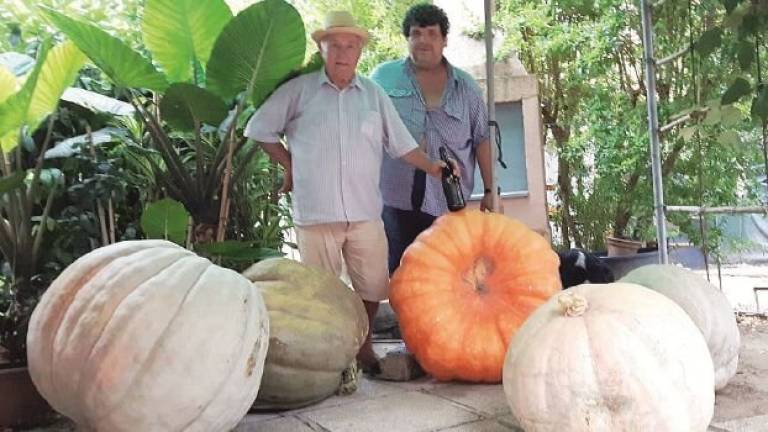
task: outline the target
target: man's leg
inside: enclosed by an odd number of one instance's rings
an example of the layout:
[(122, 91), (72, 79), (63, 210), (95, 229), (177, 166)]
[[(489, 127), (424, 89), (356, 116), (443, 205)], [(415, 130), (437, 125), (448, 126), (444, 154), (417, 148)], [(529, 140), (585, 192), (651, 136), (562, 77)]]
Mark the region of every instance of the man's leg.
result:
[(407, 234), (404, 230), (408, 227), (403, 226), (402, 215), (403, 211), (392, 207), (384, 206), (382, 213), (382, 220), (384, 224), (386, 236), (388, 244), (388, 264), (389, 274), (392, 275), (399, 265), (403, 253), (408, 244), (407, 239)]
[(387, 258), (387, 242), (382, 221), (376, 221), (350, 223), (347, 235), (342, 251), (347, 265), (347, 269), (355, 291), (361, 296), (368, 317), (369, 331), (358, 355), (358, 359), (365, 369), (372, 370), (377, 366), (377, 360), (372, 347), (371, 338), (373, 330), (373, 322), (380, 302), (388, 297), (388, 287), (389, 281), (386, 262)]
[(324, 269), (339, 277), (342, 269), (342, 258), (341, 251), (344, 239), (343, 236), (343, 224), (317, 224), (319, 225), (297, 226), (296, 228), (297, 240), (300, 257), (302, 263)]
[(382, 212), (382, 218), (385, 228), (389, 251), (388, 255), (389, 271), (391, 276), (399, 265), (404, 252), (407, 248), (421, 232), (429, 228), (436, 218), (431, 215), (417, 211), (402, 210), (385, 206)]

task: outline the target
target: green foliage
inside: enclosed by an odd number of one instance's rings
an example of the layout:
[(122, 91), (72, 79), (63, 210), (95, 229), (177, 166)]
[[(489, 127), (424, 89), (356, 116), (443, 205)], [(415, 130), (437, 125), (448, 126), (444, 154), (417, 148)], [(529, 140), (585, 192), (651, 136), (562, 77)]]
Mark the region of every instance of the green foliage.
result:
[[(590, 8), (577, 0), (546, 3), (524, 0), (497, 3), (496, 21), (504, 38), (499, 58), (517, 52), (529, 72), (538, 75), (548, 148), (558, 156), (559, 180), (556, 192), (561, 203), (552, 220), (564, 243), (601, 250), (605, 233), (651, 241), (655, 238), (642, 48), (638, 4), (622, 0), (604, 0)], [(688, 2), (665, 2), (654, 10), (655, 49), (658, 59), (691, 45), (695, 48), (680, 59), (659, 67), (657, 77), (660, 124), (689, 115), (687, 122), (661, 135), (666, 204), (735, 205), (738, 191), (748, 191), (738, 196), (742, 204), (754, 198), (750, 167), (759, 161), (759, 147), (744, 143), (760, 142), (747, 118), (751, 110), (758, 120), (765, 107), (755, 95), (755, 41), (758, 30), (765, 27), (753, 2), (728, 1), (729, 16), (719, 1), (690, 2), (693, 15), (689, 17)], [(698, 228), (681, 215), (669, 215), (690, 239)], [(767, 58), (761, 57), (763, 70)]]
[(184, 246), (187, 236), (188, 229), (188, 224), (190, 216), (182, 204), (177, 201), (167, 198), (152, 203), (145, 208), (141, 218), (141, 225), (142, 229), (148, 238), (152, 238), (169, 240)]

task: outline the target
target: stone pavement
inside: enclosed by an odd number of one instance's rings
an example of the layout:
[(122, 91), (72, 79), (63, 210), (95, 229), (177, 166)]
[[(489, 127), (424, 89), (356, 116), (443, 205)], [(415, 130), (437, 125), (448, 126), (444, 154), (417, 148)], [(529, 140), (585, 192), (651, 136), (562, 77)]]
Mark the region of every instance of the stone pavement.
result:
[[(335, 396), (313, 406), (277, 414), (249, 414), (234, 432), (478, 432), (521, 431), (509, 411), (501, 385), (482, 385), (451, 383), (440, 383), (425, 377), (414, 381), (403, 383), (363, 379), (357, 392), (349, 396)], [(768, 415), (759, 415), (753, 417), (714, 422), (707, 432), (768, 432)]]
[(235, 431), (239, 432), (383, 432), (412, 432), (423, 431), (470, 432), (522, 431), (516, 425), (510, 414), (501, 385), (476, 385), (452, 383), (440, 383), (426, 377), (408, 382), (390, 382), (363, 378), (357, 392), (349, 396), (336, 396), (312, 406), (279, 414), (249, 414)]

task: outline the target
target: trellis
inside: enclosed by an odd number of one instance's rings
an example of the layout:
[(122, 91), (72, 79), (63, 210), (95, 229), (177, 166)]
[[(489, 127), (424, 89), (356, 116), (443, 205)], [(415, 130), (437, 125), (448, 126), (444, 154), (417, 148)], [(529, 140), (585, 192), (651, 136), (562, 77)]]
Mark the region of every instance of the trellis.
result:
[[(741, 207), (707, 207), (700, 201), (698, 206), (667, 206), (664, 203), (662, 169), (660, 142), (660, 134), (684, 123), (694, 117), (694, 114), (688, 114), (660, 127), (658, 123), (656, 92), (656, 69), (690, 53), (691, 57), (694, 92), (697, 106), (700, 106), (700, 93), (697, 81), (697, 72), (694, 46), (693, 11), (691, 0), (688, 0), (689, 45), (666, 57), (656, 60), (654, 54), (653, 10), (663, 4), (664, 0), (653, 2), (641, 0), (641, 12), (648, 113), (649, 140), (650, 144), (654, 198), (654, 208), (659, 256), (659, 262), (665, 264), (669, 262), (666, 223), (666, 212), (682, 212), (698, 215), (706, 270), (709, 279), (709, 269), (706, 246), (706, 226), (704, 215), (709, 214), (736, 213), (747, 213), (768, 214), (768, 205)], [(768, 125), (765, 119), (762, 119), (762, 146), (766, 176), (768, 180)], [(758, 34), (755, 41), (758, 91), (763, 85), (760, 61), (760, 39)], [(701, 148), (697, 147), (699, 158), (699, 195), (701, 200), (702, 169), (701, 164)]]

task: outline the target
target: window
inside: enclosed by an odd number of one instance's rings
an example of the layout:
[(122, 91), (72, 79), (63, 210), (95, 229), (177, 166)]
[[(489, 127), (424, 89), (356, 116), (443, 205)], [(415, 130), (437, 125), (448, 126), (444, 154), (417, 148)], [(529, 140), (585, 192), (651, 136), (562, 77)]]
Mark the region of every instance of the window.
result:
[[(526, 158), (525, 151), (523, 120), (522, 113), (522, 102), (516, 102), (496, 103), (496, 120), (500, 127), (503, 160), (507, 166), (506, 170), (496, 162), (495, 164), (498, 184), (501, 189), (501, 197), (509, 197), (528, 196)], [(474, 187), (472, 198), (479, 199), (483, 197), (483, 184), (479, 169), (476, 169)]]

